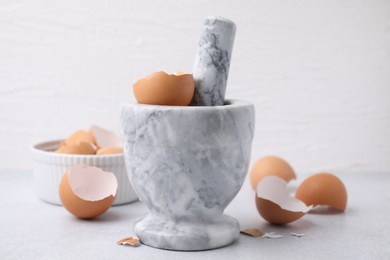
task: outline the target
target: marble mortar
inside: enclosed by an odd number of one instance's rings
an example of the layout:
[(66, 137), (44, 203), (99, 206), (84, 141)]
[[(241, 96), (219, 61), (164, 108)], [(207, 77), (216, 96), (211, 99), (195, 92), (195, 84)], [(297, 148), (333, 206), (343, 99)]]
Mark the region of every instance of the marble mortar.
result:
[(121, 108), (121, 132), (124, 145), (125, 159), (128, 176), (134, 187), (136, 193), (149, 210), (149, 214), (137, 220), (134, 226), (134, 231), (144, 244), (154, 247), (173, 250), (204, 250), (227, 246), (239, 237), (239, 223), (233, 218), (222, 213), (241, 188), (248, 170), (254, 129), (254, 106), (249, 102), (237, 100), (227, 100), (223, 106), (204, 107), (192, 106), (183, 107), (134, 104), (124, 104)]

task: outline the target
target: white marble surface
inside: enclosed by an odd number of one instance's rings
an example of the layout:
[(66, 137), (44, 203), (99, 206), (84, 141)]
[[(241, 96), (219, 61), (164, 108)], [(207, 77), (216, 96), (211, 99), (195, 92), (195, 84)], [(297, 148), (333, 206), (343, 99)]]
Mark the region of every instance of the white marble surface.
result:
[[(61, 207), (47, 204), (36, 198), (33, 187), (32, 172), (0, 170), (0, 259), (168, 259), (282, 259), (388, 259), (390, 255), (389, 217), (390, 213), (390, 173), (358, 173), (338, 174), (345, 183), (349, 194), (349, 204), (345, 214), (308, 214), (298, 221), (286, 227), (276, 227), (266, 224), (257, 214), (254, 203), (254, 195), (251, 190), (249, 182), (244, 183), (244, 187), (225, 212), (239, 220), (243, 226), (257, 226), (266, 231), (275, 231), (285, 236), (280, 239), (253, 238), (241, 235), (238, 241), (230, 246), (215, 250), (196, 252), (177, 252), (157, 249), (145, 246), (131, 248), (115, 245), (116, 241), (132, 234), (131, 228), (135, 219), (146, 213), (146, 208), (139, 202), (127, 205), (114, 207), (98, 219), (91, 221), (78, 220), (69, 214)], [(290, 236), (289, 232), (304, 233), (302, 238)], [(304, 179), (304, 175), (298, 174), (298, 184)]]

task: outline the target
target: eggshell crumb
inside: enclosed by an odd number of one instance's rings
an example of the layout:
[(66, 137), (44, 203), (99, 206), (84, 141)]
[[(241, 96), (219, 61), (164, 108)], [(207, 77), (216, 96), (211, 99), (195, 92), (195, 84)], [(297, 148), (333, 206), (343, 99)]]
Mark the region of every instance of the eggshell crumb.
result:
[(250, 236), (255, 237), (259, 237), (263, 235), (263, 233), (260, 229), (254, 228), (248, 228), (241, 230), (240, 233)]
[(118, 245), (131, 246), (136, 247), (140, 245), (140, 240), (139, 238), (135, 236), (130, 236), (132, 237), (127, 237), (122, 239), (118, 241), (117, 242)]
[(278, 234), (275, 232), (268, 232), (262, 235), (263, 238), (278, 239), (279, 239), (283, 237), (283, 235), (279, 234)]
[(302, 237), (305, 235), (302, 233), (296, 233), (292, 232), (290, 234), (293, 236), (298, 237)]

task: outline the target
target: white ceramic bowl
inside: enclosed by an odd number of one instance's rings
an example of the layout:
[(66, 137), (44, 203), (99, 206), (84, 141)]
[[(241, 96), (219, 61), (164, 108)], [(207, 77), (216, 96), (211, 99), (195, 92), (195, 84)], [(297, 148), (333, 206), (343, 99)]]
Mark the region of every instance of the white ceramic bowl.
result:
[(35, 186), (38, 197), (47, 202), (53, 204), (62, 205), (59, 196), (59, 185), (65, 171), (69, 168), (75, 165), (85, 165), (98, 167), (106, 171), (114, 173), (118, 181), (118, 191), (113, 205), (118, 205), (132, 202), (138, 199), (128, 179), (124, 163), (124, 158), (123, 154), (102, 155), (82, 155), (60, 154), (52, 152), (56, 150), (62, 140), (55, 140), (39, 143), (33, 146), (31, 150), (34, 163), (34, 172)]

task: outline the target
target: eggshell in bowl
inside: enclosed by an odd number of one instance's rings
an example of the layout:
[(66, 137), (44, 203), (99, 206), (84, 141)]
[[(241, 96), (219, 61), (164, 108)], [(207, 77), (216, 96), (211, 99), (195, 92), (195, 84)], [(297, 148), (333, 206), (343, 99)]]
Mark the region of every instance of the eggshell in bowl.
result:
[(319, 173), (309, 177), (299, 186), (295, 195), (296, 198), (301, 200), (307, 204), (305, 205), (311, 205), (315, 206), (320, 205), (326, 205), (337, 209), (343, 211), (346, 209), (347, 203), (347, 191), (342, 181), (336, 176), (332, 174), (328, 173)]
[(164, 105), (177, 106), (188, 106), (193, 98), (195, 87), (195, 83), (192, 74), (170, 74), (160, 71), (161, 72), (156, 72), (135, 82), (133, 86), (134, 95), (138, 102), (142, 104)]
[(93, 134), (88, 131), (82, 130), (78, 130), (72, 134), (65, 140), (64, 144), (76, 145), (80, 143), (81, 142), (88, 142), (92, 144), (95, 144), (95, 138)]
[(96, 217), (107, 211), (114, 201), (118, 185), (117, 181), (114, 174), (109, 172), (105, 172), (99, 168), (91, 166), (75, 166), (66, 171), (61, 181), (59, 190), (60, 198), (65, 208), (74, 215), (80, 218), (87, 219)]
[(59, 186), (65, 171), (76, 165), (86, 165), (98, 167), (105, 171), (114, 173), (118, 181), (118, 190), (113, 205), (120, 205), (134, 201), (138, 199), (128, 177), (125, 167), (124, 155), (123, 153), (117, 154), (94, 155), (63, 154), (52, 152), (58, 149), (63, 140), (55, 140), (51, 141), (39, 142), (31, 147), (31, 153), (33, 161), (34, 182), (36, 193), (40, 199), (51, 204), (62, 205), (59, 195)]
[(99, 148), (114, 147), (122, 147), (122, 142), (119, 136), (113, 132), (96, 125), (92, 125), (89, 132), (92, 133), (96, 141), (96, 143)]
[(92, 144), (88, 142), (82, 141), (76, 144), (70, 144), (66, 143), (59, 147), (56, 151), (56, 153), (67, 154), (71, 154), (88, 155), (92, 155), (96, 153), (96, 147)]
[(97, 152), (96, 154), (99, 155), (116, 154), (120, 154), (123, 153), (123, 148), (119, 147), (107, 147), (103, 148), (100, 148)]

